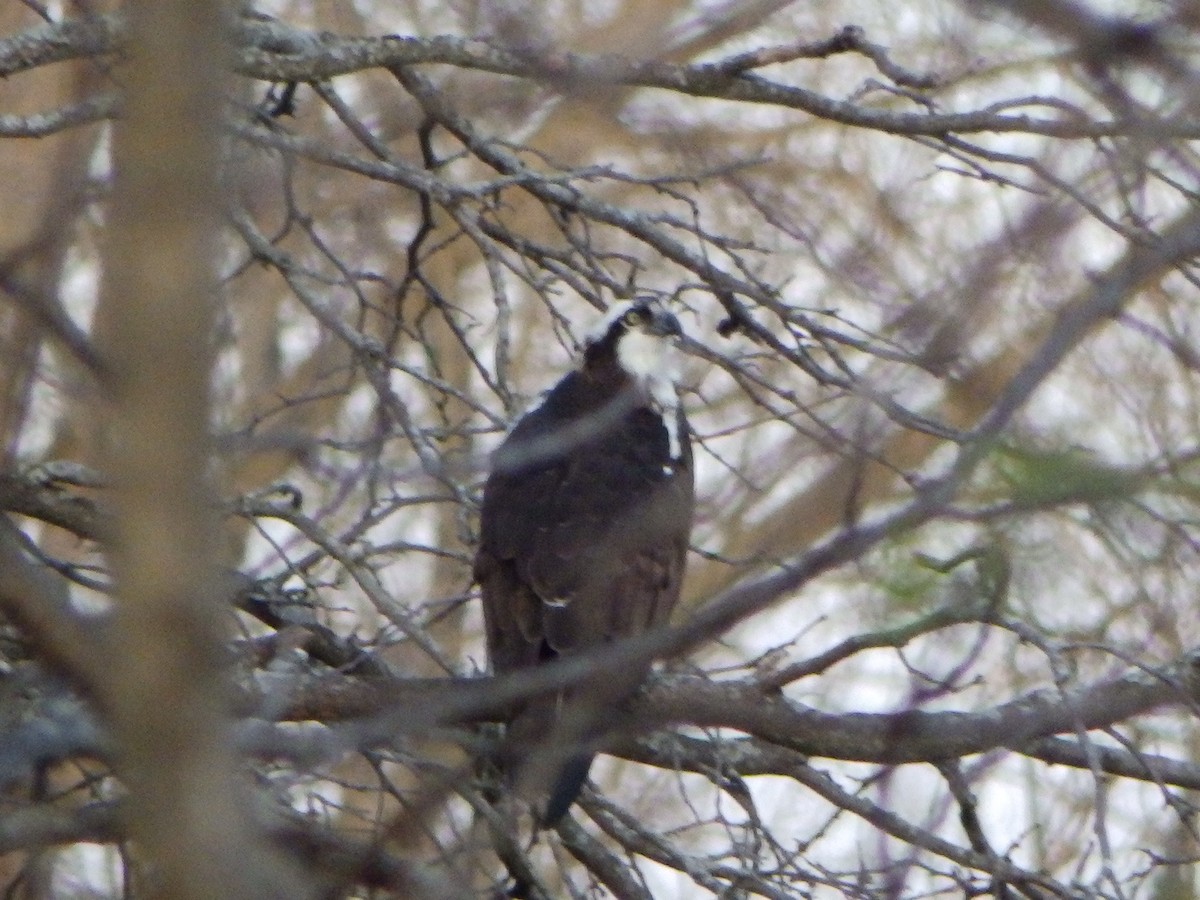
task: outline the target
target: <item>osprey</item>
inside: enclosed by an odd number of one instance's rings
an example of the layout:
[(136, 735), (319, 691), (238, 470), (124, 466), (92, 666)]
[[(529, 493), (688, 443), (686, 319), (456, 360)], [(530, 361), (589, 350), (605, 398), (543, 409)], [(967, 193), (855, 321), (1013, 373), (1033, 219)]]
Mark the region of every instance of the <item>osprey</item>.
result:
[[(601, 647), (665, 623), (680, 594), (693, 512), (693, 468), (688, 426), (677, 394), (676, 343), (682, 332), (677, 318), (652, 299), (641, 298), (614, 306), (586, 338), (579, 367), (562, 378), (538, 407), (522, 417), (496, 452), (483, 495), (480, 542), (473, 573), (481, 587), (488, 653), (494, 673), (541, 665), (565, 655)], [(584, 682), (557, 695), (530, 700), (509, 725), (500, 763), (520, 794), (537, 802), (539, 823), (546, 828), (557, 822), (582, 790), (605, 719), (636, 691), (647, 667)]]

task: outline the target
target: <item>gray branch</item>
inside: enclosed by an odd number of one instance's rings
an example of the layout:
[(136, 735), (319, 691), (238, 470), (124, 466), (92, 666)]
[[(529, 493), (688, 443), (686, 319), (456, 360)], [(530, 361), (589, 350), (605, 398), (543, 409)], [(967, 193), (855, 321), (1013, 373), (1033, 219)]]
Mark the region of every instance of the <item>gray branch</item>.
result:
[[(899, 112), (870, 108), (746, 71), (742, 55), (714, 63), (686, 64), (634, 59), (612, 54), (594, 55), (516, 50), (478, 39), (446, 35), (423, 37), (400, 35), (352, 37), (295, 28), (278, 21), (255, 17), (241, 19), (232, 32), (236, 72), (263, 81), (315, 82), (370, 69), (440, 64), (532, 80), (569, 92), (581, 85), (660, 89), (686, 95), (785, 108), (846, 125), (897, 134), (931, 136), (988, 132), (1034, 134), (1065, 139), (1091, 139), (1132, 133), (1167, 138), (1200, 138), (1200, 124), (1185, 117), (1128, 120), (1096, 120), (1078, 112), (1063, 111), (1055, 118), (1012, 112), (1008, 106), (959, 112)], [(35, 27), (0, 41), (0, 78), (67, 60), (119, 53), (125, 36), (121, 17), (114, 14)], [(58, 113), (62, 128), (73, 118), (112, 114), (111, 102), (93, 105), (70, 115)], [(13, 133), (44, 134), (49, 122), (7, 122)], [(863, 39), (861, 50), (876, 60), (887, 58), (884, 49)], [(1035, 97), (1027, 99), (1030, 109), (1058, 106)]]

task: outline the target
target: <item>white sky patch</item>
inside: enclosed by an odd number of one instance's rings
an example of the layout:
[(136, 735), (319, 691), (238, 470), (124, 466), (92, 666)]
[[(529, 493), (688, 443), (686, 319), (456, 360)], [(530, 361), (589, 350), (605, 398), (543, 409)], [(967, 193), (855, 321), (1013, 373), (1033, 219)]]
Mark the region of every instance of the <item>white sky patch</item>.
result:
[(121, 896), (122, 877), (121, 873), (122, 863), (115, 847), (89, 843), (79, 843), (60, 851), (54, 866), (50, 893), (54, 896), (80, 898)]

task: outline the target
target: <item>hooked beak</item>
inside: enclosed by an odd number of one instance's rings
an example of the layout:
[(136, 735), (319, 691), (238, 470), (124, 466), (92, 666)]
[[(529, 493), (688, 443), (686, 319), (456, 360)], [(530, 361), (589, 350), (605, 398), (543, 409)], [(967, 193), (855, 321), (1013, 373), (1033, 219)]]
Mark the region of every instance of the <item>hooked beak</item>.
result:
[(656, 336), (678, 338), (683, 334), (681, 325), (676, 315), (664, 310), (658, 310), (645, 330), (649, 333)]

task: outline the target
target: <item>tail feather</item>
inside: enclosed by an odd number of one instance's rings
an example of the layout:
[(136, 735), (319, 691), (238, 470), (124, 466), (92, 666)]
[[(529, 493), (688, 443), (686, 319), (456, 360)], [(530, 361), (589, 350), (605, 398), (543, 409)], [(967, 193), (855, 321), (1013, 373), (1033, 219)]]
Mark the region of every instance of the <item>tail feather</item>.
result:
[(595, 718), (588, 706), (575, 703), (564, 704), (555, 697), (533, 701), (509, 724), (500, 755), (500, 766), (513, 791), (534, 807), (539, 827), (551, 828), (560, 820), (581, 793), (595, 755)]
[(502, 751), (502, 766), (517, 795), (531, 803), (537, 812), (540, 828), (554, 827), (581, 793), (602, 738), (613, 726), (616, 710), (636, 690), (643, 672), (632, 671), (587, 684), (584, 689), (571, 689), (531, 700), (509, 725)]
[(586, 782), (591, 765), (595, 757), (594, 753), (570, 755), (563, 763), (554, 780), (544, 809), (539, 816), (539, 825), (543, 828), (551, 828), (555, 826), (579, 796)]

